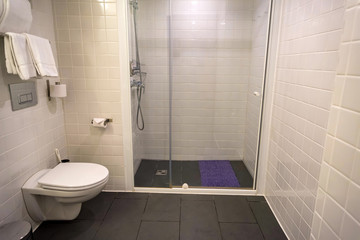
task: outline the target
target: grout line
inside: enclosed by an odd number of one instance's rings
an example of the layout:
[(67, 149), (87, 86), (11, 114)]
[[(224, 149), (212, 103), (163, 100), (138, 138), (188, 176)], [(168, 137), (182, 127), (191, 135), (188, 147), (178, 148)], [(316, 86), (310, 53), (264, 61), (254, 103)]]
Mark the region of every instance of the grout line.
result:
[(139, 234), (141, 227), (143, 221), (141, 219), (140, 222), (137, 232), (136, 239), (138, 239), (139, 235)]
[(141, 227), (143, 221), (142, 218), (145, 212), (148, 205), (148, 203), (150, 195), (148, 193), (148, 197), (146, 199), (146, 203), (144, 207), (143, 211), (141, 215), (140, 223), (138, 229), (136, 237), (136, 239), (138, 239)]
[(247, 204), (251, 211), (255, 219), (257, 225), (258, 224), (259, 224), (255, 214), (250, 204), (250, 202), (247, 202)]
[(223, 235), (221, 230), (221, 226), (220, 223), (217, 209), (215, 199), (213, 195), (213, 199), (212, 202), (214, 206), (216, 215), (216, 217), (218, 224), (220, 234), (220, 238), (223, 239)]
[(116, 195), (118, 195), (117, 193), (112, 200), (110, 205), (109, 203), (109, 206), (107, 210), (105, 215), (104, 216), (101, 220), (101, 222), (99, 226), (92, 239), (96, 239), (95, 238), (97, 234), (100, 230), (102, 225), (103, 225), (104, 220), (109, 212), (110, 209), (114, 203), (115, 199), (116, 199)]
[(182, 207), (182, 203), (183, 201), (181, 195), (179, 198), (180, 203), (180, 207), (179, 220), (179, 230), (178, 239), (180, 240), (181, 234), (181, 221), (182, 223), (181, 218), (182, 215), (181, 214)]
[(256, 223), (257, 224), (264, 239), (266, 239), (262, 229), (259, 224), (258, 221), (258, 220), (250, 204), (250, 202), (247, 202), (250, 209), (255, 219)]
[(180, 221), (175, 221), (171, 220), (167, 221), (169, 220), (142, 220), (141, 222), (147, 223), (151, 222), (149, 223), (153, 222), (162, 223), (170, 223), (168, 222), (173, 223), (177, 223)]

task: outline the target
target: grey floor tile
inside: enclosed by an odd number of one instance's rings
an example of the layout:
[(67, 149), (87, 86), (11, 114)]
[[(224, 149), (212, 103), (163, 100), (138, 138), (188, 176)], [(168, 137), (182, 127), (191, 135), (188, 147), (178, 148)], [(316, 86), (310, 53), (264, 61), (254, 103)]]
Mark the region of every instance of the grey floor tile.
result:
[(209, 201), (214, 200), (214, 196), (212, 195), (206, 195), (190, 194), (183, 194), (182, 196), (181, 194), (181, 199), (184, 200), (192, 200), (196, 201), (194, 200), (203, 201)]
[(267, 239), (281, 240), (285, 240), (287, 239), (271, 210), (267, 203), (268, 202), (250, 202), (250, 204), (252, 211), (253, 211), (259, 226), (266, 240)]
[(112, 240), (114, 239), (135, 240), (140, 226), (141, 221), (141, 217), (144, 211), (147, 200), (145, 199), (123, 199), (115, 199), (112, 205), (104, 219), (95, 237), (96, 240)]
[(246, 197), (248, 202), (253, 202), (266, 201), (266, 199), (262, 196), (248, 196)]
[(101, 225), (98, 231), (93, 239), (96, 240), (136, 240), (140, 226), (141, 221), (122, 221), (118, 222), (108, 221), (105, 220)]
[(83, 203), (82, 206), (81, 211), (77, 219), (93, 219), (102, 220), (105, 216), (109, 209), (116, 195), (116, 193), (104, 192), (99, 194), (99, 195), (92, 199)]
[(144, 193), (128, 192), (119, 192), (118, 194), (117, 192), (116, 198), (129, 199), (147, 199), (149, 195), (148, 193)]
[(193, 221), (195, 222), (203, 220), (206, 218), (212, 221), (213, 222), (217, 222), (217, 214), (215, 208), (214, 201), (201, 201), (185, 200), (181, 202), (181, 221)]
[(228, 222), (249, 223), (256, 223), (256, 222), (255, 218), (245, 197), (237, 196), (216, 196), (214, 197), (215, 201), (216, 209), (217, 210), (219, 222)]
[(156, 170), (157, 165), (157, 161), (153, 160), (142, 160), (138, 169), (136, 173), (134, 179), (136, 188), (137, 187), (152, 187)]
[(114, 223), (121, 221), (140, 221), (146, 205), (147, 200), (145, 199), (115, 199), (112, 205), (104, 219), (104, 221), (114, 221)]
[[(91, 201), (84, 203), (84, 207), (79, 218), (90, 218), (88, 219), (77, 219), (73, 221), (51, 221), (45, 222), (35, 231), (34, 236), (36, 240), (56, 240), (60, 239), (75, 240), (105, 240), (116, 240), (173, 239), (190, 240), (219, 240), (264, 239), (285, 240), (286, 237), (263, 197), (239, 196), (186, 195), (127, 193), (102, 193)], [(105, 209), (109, 209), (104, 217)]]
[(237, 178), (239, 182), (241, 188), (253, 188), (253, 179), (251, 175), (247, 169), (243, 161), (230, 161), (231, 164)]
[(93, 239), (100, 226), (101, 221), (86, 220), (74, 220), (72, 221), (51, 221), (43, 222), (38, 229), (34, 232), (34, 239), (39, 240), (61, 240), (65, 239), (70, 240), (84, 240)]
[(179, 238), (179, 222), (144, 222), (144, 220), (141, 224), (137, 240), (178, 240)]
[(187, 183), (190, 187), (195, 186), (201, 186), (201, 177), (200, 172), (199, 165), (198, 161), (183, 161), (182, 164), (182, 183)]
[(256, 224), (231, 223), (220, 223), (221, 232), (223, 240), (262, 240), (264, 239), (262, 235), (261, 231), (258, 225)]
[(182, 201), (181, 206), (181, 213), (180, 236), (180, 240), (220, 240), (221, 238), (220, 230), (216, 214), (215, 206), (213, 201)]
[(180, 217), (180, 197), (179, 195), (167, 194), (150, 194), (146, 208), (146, 209), (143, 215), (142, 219), (148, 221), (179, 221)]

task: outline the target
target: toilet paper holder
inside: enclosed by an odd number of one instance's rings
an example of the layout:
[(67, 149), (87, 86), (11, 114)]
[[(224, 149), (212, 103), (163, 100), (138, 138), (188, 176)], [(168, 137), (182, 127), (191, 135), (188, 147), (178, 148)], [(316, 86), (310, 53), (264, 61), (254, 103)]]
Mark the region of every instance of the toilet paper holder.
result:
[[(106, 118), (105, 123), (106, 124), (110, 122), (112, 122), (114, 121), (110, 118)], [(95, 120), (91, 120), (91, 124), (93, 124), (93, 121)]]
[(53, 96), (52, 97), (53, 93), (52, 87), (54, 87), (54, 85), (50, 85), (50, 81), (48, 80), (46, 80), (47, 90), (47, 95), (49, 102), (54, 97), (58, 97), (62, 98), (67, 96), (66, 89), (66, 85), (64, 85), (59, 82), (55, 82), (55, 86), (65, 86), (65, 91), (61, 93), (61, 95), (57, 96)]

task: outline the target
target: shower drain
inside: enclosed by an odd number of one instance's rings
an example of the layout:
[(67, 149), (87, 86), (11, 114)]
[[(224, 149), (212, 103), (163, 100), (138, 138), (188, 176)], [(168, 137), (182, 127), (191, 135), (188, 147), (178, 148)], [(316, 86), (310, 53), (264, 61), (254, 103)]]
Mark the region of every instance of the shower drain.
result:
[(167, 175), (167, 170), (157, 170), (155, 175)]

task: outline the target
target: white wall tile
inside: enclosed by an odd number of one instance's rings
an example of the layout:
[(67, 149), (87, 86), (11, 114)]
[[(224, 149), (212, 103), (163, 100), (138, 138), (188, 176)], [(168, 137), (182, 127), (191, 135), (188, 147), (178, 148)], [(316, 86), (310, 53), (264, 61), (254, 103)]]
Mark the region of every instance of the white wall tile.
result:
[(337, 204), (332, 198), (328, 197), (326, 197), (322, 216), (323, 218), (334, 231), (335, 233), (339, 235), (339, 234), (344, 213), (340, 205)]
[[(348, 162), (341, 162), (340, 152), (327, 148), (335, 145), (333, 137), (326, 137), (328, 125), (334, 137), (337, 133), (339, 116), (342, 112), (335, 107), (331, 107), (336, 71), (339, 61), (338, 51), (340, 46), (344, 22), (344, 8), (342, 2), (320, 1), (307, 1), (285, 1), (283, 12), (278, 56), (277, 75), (275, 81), (274, 103), (272, 121), (272, 133), (270, 137), (274, 147), (270, 147), (270, 155), (265, 193), (269, 198), (269, 202), (280, 221), (290, 239), (320, 239), (337, 239), (337, 235), (330, 229), (329, 225), (338, 226), (336, 221), (332, 217), (333, 212), (327, 215), (328, 223), (324, 223), (325, 212), (335, 204), (327, 198), (327, 190), (331, 188), (332, 195), (345, 203), (347, 190), (341, 183), (347, 182), (341, 173), (323, 164), (323, 159), (329, 163), (332, 159), (344, 171), (348, 171), (353, 161), (350, 157)], [(291, 198), (299, 210), (305, 206), (306, 211), (299, 215), (290, 210), (286, 203)], [(346, 60), (338, 69), (346, 73), (347, 67)], [(335, 86), (344, 86), (343, 78), (338, 80)], [(340, 98), (343, 94), (339, 91), (337, 99), (333, 101), (341, 104)], [(343, 205), (336, 203), (338, 212), (342, 212)], [(347, 57), (348, 47), (339, 54)], [(323, 191), (318, 191), (318, 185), (323, 187)], [(320, 212), (314, 217), (315, 210)], [(341, 228), (336, 228), (338, 234)]]
[[(2, 126), (0, 132), (0, 225), (10, 222), (24, 219), (32, 222), (34, 229), (38, 223), (34, 223), (28, 215), (24, 203), (21, 188), (28, 178), (41, 169), (54, 167), (56, 163), (54, 152), (55, 147), (59, 149), (63, 158), (67, 158), (66, 142), (65, 138), (63, 104), (61, 99), (53, 99), (49, 103), (46, 93), (46, 83), (45, 79), (28, 80), (36, 83), (38, 102), (36, 106), (16, 111), (11, 110), (10, 98), (7, 84), (18, 83), (22, 82), (18, 76), (10, 75), (3, 71), (5, 69), (4, 54), (2, 50), (1, 55), (0, 86), (0, 122)], [(33, 20), (30, 33), (50, 40), (55, 58), (57, 56), (54, 27), (52, 5), (51, 1), (40, 0), (33, 2), (32, 7)], [(60, 11), (67, 11), (64, 4), (57, 3)], [(59, 18), (59, 27), (63, 27), (67, 22), (64, 23), (63, 19)], [(50, 80), (52, 84), (59, 79), (54, 78)], [(61, 46), (66, 52), (68, 46)]]
[(321, 239), (321, 237), (316, 237), (317, 232), (316, 228), (320, 225), (323, 235), (327, 237), (333, 237), (337, 239), (357, 239), (359, 235), (360, 229), (358, 203), (360, 199), (359, 182), (360, 173), (359, 168), (359, 149), (358, 142), (360, 131), (360, 125), (358, 102), (357, 96), (354, 92), (360, 79), (360, 75), (354, 67), (356, 59), (352, 55), (351, 47), (354, 47), (356, 54), (357, 42), (353, 40), (353, 34), (359, 28), (356, 14), (359, 10), (360, 6), (353, 1), (346, 1), (345, 19), (345, 23), (340, 52), (339, 64), (337, 70), (337, 81), (334, 91), (328, 131), (327, 139), (332, 139), (325, 146), (325, 153), (322, 165), (322, 172), (324, 176), (328, 173), (328, 177), (322, 178), (320, 186), (318, 190), (317, 206), (322, 204), (324, 195), (329, 204), (328, 210), (320, 211), (317, 207), (315, 210), (315, 216), (319, 216), (320, 221), (314, 217), (314, 222), (312, 232), (314, 239)]
[[(58, 2), (54, 2), (56, 37), (59, 55), (59, 67), (66, 71), (60, 71), (61, 79), (68, 84), (68, 96), (64, 102), (66, 138), (68, 143), (69, 158), (73, 161), (93, 162), (102, 164), (110, 170), (110, 179), (105, 188), (109, 190), (121, 190), (124, 186), (124, 176), (122, 142), (114, 139), (122, 138), (121, 122), (117, 119), (121, 110), (121, 94), (119, 74), (119, 66), (117, 28), (117, 18), (116, 1), (112, 2), (76, 1), (61, 3), (58, 10)], [(112, 118), (113, 122), (105, 129), (95, 129), (90, 126), (91, 118), (100, 117)], [(112, 157), (110, 162), (101, 160), (105, 157)], [(63, 36), (64, 32), (69, 32), (68, 38)], [(68, 26), (62, 22), (69, 22)]]
[(358, 78), (356, 77), (348, 77), (346, 80), (346, 85), (343, 87), (345, 88), (344, 93), (347, 93), (342, 96), (342, 103), (341, 103), (343, 107), (350, 109), (354, 111), (360, 112), (360, 98), (357, 90), (360, 89), (360, 82)]
[(324, 222), (321, 226), (320, 231), (319, 238), (317, 239), (322, 240), (337, 240), (339, 239), (330, 227), (325, 223)]
[[(354, 75), (359, 76), (360, 74), (360, 70), (357, 63), (360, 61), (360, 44), (359, 42), (355, 42), (352, 44), (351, 45), (348, 63), (347, 74), (350, 75)], [(354, 27), (358, 27), (356, 24)]]
[(339, 113), (338, 125), (337, 129), (336, 134), (337, 137), (352, 145), (356, 145), (358, 139), (359, 133), (356, 129), (360, 129), (360, 114), (350, 111), (345, 110), (341, 110)]
[(359, 175), (360, 169), (360, 151), (358, 151), (355, 153), (353, 166), (352, 171), (350, 176), (353, 181), (359, 185), (360, 185), (360, 173)]
[(353, 217), (346, 213), (345, 214), (344, 219), (342, 224), (342, 228), (340, 234), (340, 239), (353, 240), (359, 239), (358, 238), (360, 234), (360, 226), (359, 222), (354, 219)]
[(356, 150), (354, 148), (347, 144), (341, 141), (335, 140), (334, 146), (333, 147), (332, 158), (330, 161), (331, 165), (344, 174), (348, 176), (350, 175), (352, 170), (354, 159), (356, 154)]
[(360, 221), (360, 210), (358, 206), (358, 204), (360, 200), (360, 188), (358, 185), (354, 184), (350, 184), (347, 196), (346, 209), (359, 223)]

